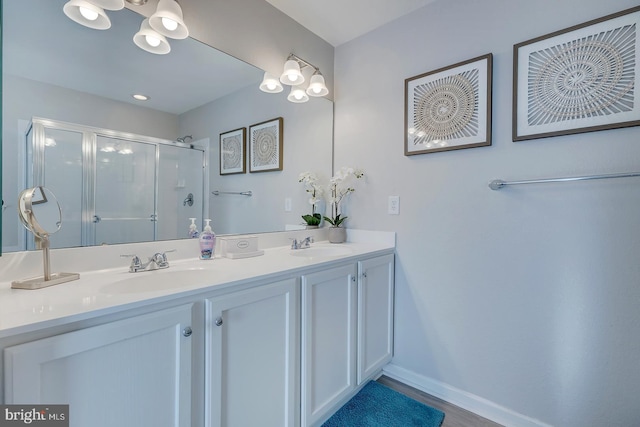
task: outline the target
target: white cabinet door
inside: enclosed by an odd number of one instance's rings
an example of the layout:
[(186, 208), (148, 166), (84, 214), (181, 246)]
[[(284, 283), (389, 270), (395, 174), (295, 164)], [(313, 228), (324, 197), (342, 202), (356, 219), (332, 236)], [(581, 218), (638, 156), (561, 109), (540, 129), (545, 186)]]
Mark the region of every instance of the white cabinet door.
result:
[(358, 294), (358, 385), (370, 379), (381, 370), (381, 368), (391, 360), (393, 348), (394, 263), (394, 255), (387, 255), (358, 262), (359, 271)]
[(302, 426), (311, 426), (322, 420), (356, 389), (356, 265), (353, 264), (303, 276), (302, 334), (303, 338), (302, 353)]
[(207, 327), (207, 379), (205, 427), (238, 427), (242, 426), (279, 427), (295, 427), (299, 416), (299, 383), (298, 379), (299, 359), (299, 303), (298, 280), (294, 278), (268, 285), (238, 292), (208, 300)]
[(71, 427), (153, 427), (164, 426), (187, 427), (191, 425), (191, 338), (192, 304), (178, 307), (18, 345), (4, 349), (5, 369), (5, 403), (24, 404), (69, 404)]

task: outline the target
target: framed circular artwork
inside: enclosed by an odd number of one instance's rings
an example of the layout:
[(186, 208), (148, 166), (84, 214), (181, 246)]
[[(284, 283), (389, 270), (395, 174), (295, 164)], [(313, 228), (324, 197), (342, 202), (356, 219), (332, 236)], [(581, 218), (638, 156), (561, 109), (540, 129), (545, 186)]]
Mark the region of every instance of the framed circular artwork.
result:
[(246, 172), (245, 150), (246, 142), (246, 128), (242, 128), (220, 134), (220, 175), (244, 173)]
[(279, 171), (283, 169), (283, 119), (280, 117), (250, 126), (249, 135), (250, 172)]
[(514, 68), (513, 141), (517, 141), (640, 125), (640, 104), (635, 96), (640, 83), (637, 66), (639, 49), (640, 7), (636, 7), (514, 45)]
[(405, 155), (421, 154), (491, 145), (492, 53), (419, 75), (405, 80)]

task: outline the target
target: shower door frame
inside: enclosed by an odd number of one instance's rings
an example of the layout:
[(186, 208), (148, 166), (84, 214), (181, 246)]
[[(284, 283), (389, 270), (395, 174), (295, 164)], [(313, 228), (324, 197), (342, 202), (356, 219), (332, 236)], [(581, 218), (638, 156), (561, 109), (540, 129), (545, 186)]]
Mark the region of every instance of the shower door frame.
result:
[[(207, 159), (208, 153), (206, 147), (200, 147), (193, 144), (179, 142), (153, 137), (108, 129), (76, 124), (57, 120), (33, 117), (26, 131), (26, 137), (32, 131), (32, 146), (29, 148), (30, 140), (26, 138), (27, 150), (26, 160), (27, 164), (25, 169), (27, 186), (30, 187), (44, 184), (45, 174), (45, 128), (82, 133), (82, 186), (81, 239), (80, 246), (95, 246), (96, 212), (95, 208), (96, 196), (96, 159), (97, 141), (99, 136), (117, 139), (128, 142), (149, 144), (155, 146), (154, 199), (153, 216), (150, 220), (153, 224), (153, 241), (157, 241), (158, 227), (157, 223), (158, 214), (160, 145), (168, 145), (202, 152), (203, 163), (202, 182), (202, 207), (201, 218), (208, 217), (208, 210)], [(27, 249), (33, 249), (27, 238)]]

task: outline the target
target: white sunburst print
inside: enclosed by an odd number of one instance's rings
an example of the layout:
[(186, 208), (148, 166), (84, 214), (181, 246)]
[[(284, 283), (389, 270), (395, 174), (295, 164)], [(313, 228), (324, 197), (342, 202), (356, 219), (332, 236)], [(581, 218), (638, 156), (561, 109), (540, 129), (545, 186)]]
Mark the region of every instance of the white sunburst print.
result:
[(545, 125), (565, 121), (615, 115), (634, 110), (634, 103), (636, 25), (632, 24), (601, 32), (529, 53), (527, 89), (527, 102), (528, 106), (527, 123), (531, 126)]

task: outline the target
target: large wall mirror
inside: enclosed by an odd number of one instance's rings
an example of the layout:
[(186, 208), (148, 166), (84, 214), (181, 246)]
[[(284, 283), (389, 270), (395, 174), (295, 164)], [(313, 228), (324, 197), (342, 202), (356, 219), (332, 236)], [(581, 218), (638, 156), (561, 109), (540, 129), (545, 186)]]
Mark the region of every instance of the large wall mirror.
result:
[[(194, 39), (170, 40), (171, 52), (165, 55), (155, 55), (142, 50), (133, 43), (133, 35), (139, 30), (143, 17), (131, 6), (119, 11), (107, 12), (112, 22), (111, 28), (103, 31), (86, 28), (68, 19), (62, 11), (67, 0), (0, 0), (2, 11), (2, 190), (2, 252), (21, 250), (24, 231), (17, 216), (16, 205), (20, 191), (28, 186), (33, 167), (28, 163), (27, 132), (34, 117), (169, 141), (175, 141), (190, 135), (189, 141), (207, 147), (206, 164), (208, 179), (204, 187), (208, 197), (207, 210), (217, 234), (253, 233), (279, 231), (302, 222), (300, 216), (309, 212), (310, 208), (303, 186), (297, 180), (301, 172), (312, 171), (325, 178), (331, 175), (332, 156), (333, 102), (323, 98), (313, 98), (303, 105), (287, 102), (287, 91), (276, 94), (263, 93), (258, 88), (264, 72)], [(247, 128), (247, 155), (249, 151), (250, 126), (279, 117), (283, 118), (283, 170), (257, 173), (245, 173), (220, 175), (220, 134), (240, 128)], [(139, 93), (149, 96), (149, 101), (135, 101), (131, 95)], [(158, 193), (174, 191), (175, 185), (161, 185)], [(189, 221), (177, 225), (187, 238)], [(251, 196), (236, 194), (251, 191)], [(201, 228), (203, 218), (197, 218)]]

